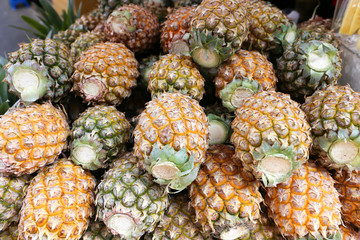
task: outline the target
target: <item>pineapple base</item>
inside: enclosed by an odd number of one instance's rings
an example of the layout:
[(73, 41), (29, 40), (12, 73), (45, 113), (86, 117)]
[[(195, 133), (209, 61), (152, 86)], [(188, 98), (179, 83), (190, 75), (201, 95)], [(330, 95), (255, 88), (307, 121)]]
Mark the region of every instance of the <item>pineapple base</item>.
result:
[(115, 214), (111, 216), (110, 216), (108, 220), (106, 222), (106, 226), (111, 229), (111, 230), (114, 234), (115, 232), (120, 235), (123, 236), (128, 237), (126, 236), (130, 236), (134, 235), (132, 234), (135, 230), (135, 226), (136, 226), (135, 222), (130, 216), (123, 214)]
[(156, 178), (160, 178), (166, 180), (171, 180), (175, 178), (177, 174), (180, 170), (177, 168), (175, 164), (170, 162), (165, 162), (167, 163), (159, 163), (152, 167), (152, 175)]
[(88, 165), (97, 160), (97, 156), (96, 152), (91, 146), (85, 145), (80, 145), (72, 150), (72, 158), (76, 159), (76, 162), (81, 165)]
[(270, 156), (266, 156), (261, 162), (260, 166), (263, 171), (273, 174), (282, 175), (287, 174), (290, 170), (291, 172), (291, 164), (288, 159), (282, 157)]
[(310, 68), (316, 71), (321, 72), (325, 72), (332, 67), (332, 62), (330, 59), (329, 55), (328, 55), (321, 50), (315, 50), (317, 51), (310, 52), (307, 59), (307, 63)]
[(209, 114), (208, 116), (209, 122), (208, 128), (209, 132), (209, 143), (210, 145), (215, 144), (221, 144), (225, 143), (228, 139), (230, 134), (230, 128), (229, 124), (219, 117), (213, 114)]
[(81, 93), (83, 93), (86, 101), (101, 99), (102, 97), (105, 93), (105, 87), (104, 83), (95, 78), (91, 77), (92, 78), (88, 78), (81, 84), (80, 89)]
[(330, 147), (329, 151), (329, 155), (331, 159), (335, 162), (339, 164), (345, 164), (353, 162), (356, 158), (359, 153), (359, 149), (357, 145), (354, 142), (345, 140), (341, 140), (341, 141), (336, 142)]
[(190, 49), (189, 45), (186, 41), (182, 40), (177, 40), (171, 44), (171, 49), (170, 47), (169, 53), (174, 54), (180, 54), (187, 55), (187, 57), (190, 53)]

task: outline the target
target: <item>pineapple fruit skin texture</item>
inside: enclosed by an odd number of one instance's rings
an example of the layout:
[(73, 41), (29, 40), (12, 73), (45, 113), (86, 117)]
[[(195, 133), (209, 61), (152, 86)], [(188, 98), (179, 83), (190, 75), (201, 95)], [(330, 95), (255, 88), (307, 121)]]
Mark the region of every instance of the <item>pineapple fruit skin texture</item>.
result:
[(197, 177), (193, 183), (189, 186), (189, 190), (190, 202), (195, 210), (196, 218), (196, 222), (201, 225), (203, 231), (207, 232), (211, 232), (214, 237), (219, 237), (230, 228), (239, 227), (247, 228), (247, 225), (260, 218), (260, 204), (263, 200), (259, 190), (260, 184), (252, 175), (241, 166), (235, 163), (233, 156), (235, 152), (233, 147), (229, 145), (219, 145), (215, 144), (210, 146), (207, 152), (207, 157), (200, 169)]
[(148, 90), (151, 94), (153, 98), (159, 97), (162, 93), (167, 92), (179, 92), (185, 95), (187, 95), (198, 101), (201, 100), (205, 91), (204, 87), (205, 83), (205, 79), (201, 75), (195, 64), (189, 56), (182, 55), (178, 54), (166, 54), (159, 59), (159, 61), (155, 62), (148, 75), (149, 80), (148, 85)]
[(71, 60), (69, 48), (63, 43), (50, 39), (43, 40), (39, 39), (33, 39), (31, 43), (21, 43), (18, 50), (9, 54), (9, 61), (4, 67), (7, 72), (5, 80), (10, 86), (9, 92), (13, 93), (21, 98), (21, 95), (18, 90), (14, 87), (12, 77), (13, 71), (17, 68), (23, 65), (30, 65), (32, 69), (48, 78), (48, 87), (44, 95), (39, 98), (42, 99), (51, 99), (51, 101), (56, 102), (60, 101), (70, 90), (72, 86), (72, 81), (69, 79), (73, 71), (73, 63)]
[[(136, 78), (140, 75), (137, 69), (138, 63), (134, 56), (134, 53), (132, 52), (121, 43), (113, 43), (107, 42), (94, 45), (84, 52), (77, 63), (75, 65), (75, 71), (72, 76), (74, 83), (73, 90), (84, 99), (84, 101), (96, 104), (100, 104), (117, 105), (121, 103), (123, 99), (130, 96), (132, 88), (136, 86)], [(98, 89), (96, 93), (87, 92), (86, 87), (85, 89), (86, 84), (96, 85)]]
[(9, 175), (13, 175), (20, 176), (26, 174), (31, 174), (44, 167), (45, 165), (53, 163), (67, 145), (67, 137), (69, 136), (70, 130), (65, 114), (61, 110), (56, 108), (49, 103), (39, 104), (34, 103), (24, 108), (10, 108), (8, 112), (0, 118), (0, 172)]
[(81, 238), (81, 236), (87, 228), (94, 211), (93, 207), (95, 197), (94, 192), (96, 185), (96, 179), (89, 173), (83, 170), (80, 166), (76, 166), (74, 163), (67, 159), (60, 159), (59, 161), (47, 167), (40, 172), (32, 180), (29, 187), (20, 212), (19, 233), (19, 240), (52, 239), (69, 239), (76, 240)]
[[(151, 175), (137, 166), (138, 161), (131, 151), (123, 154), (114, 162), (109, 170), (105, 174), (102, 180), (97, 187), (96, 195), (97, 219), (103, 221), (112, 234), (118, 235), (122, 238), (131, 239), (139, 239), (144, 233), (153, 231), (156, 225), (164, 215), (164, 211), (168, 207), (169, 203), (168, 197), (165, 188), (153, 182)], [(134, 224), (129, 232), (123, 233), (117, 232), (109, 222), (112, 217), (118, 214), (125, 215), (133, 220)]]
[(116, 8), (124, 5), (133, 4), (139, 4), (143, 1), (139, 0), (98, 0), (99, 4), (99, 8), (101, 12), (104, 16), (105, 18), (109, 16)]
[(342, 216), (344, 221), (352, 224), (358, 228), (360, 227), (360, 199), (359, 195), (360, 183), (360, 176), (358, 171), (348, 171), (343, 170), (335, 172), (332, 177), (336, 180), (335, 186), (340, 195), (340, 199), (342, 206)]
[(118, 236), (113, 236), (109, 230), (107, 230), (106, 225), (102, 222), (101, 221), (97, 222), (94, 221), (90, 223), (86, 231), (83, 235), (81, 239), (82, 240), (120, 240), (122, 239)]
[(99, 150), (102, 152), (103, 157), (98, 162), (87, 165), (81, 165), (85, 168), (91, 170), (95, 170), (98, 168), (102, 168), (107, 166), (107, 162), (110, 161), (126, 150), (126, 143), (130, 140), (132, 127), (126, 118), (124, 113), (120, 112), (113, 106), (97, 105), (93, 107), (88, 107), (85, 111), (81, 113), (79, 117), (73, 124), (70, 134), (71, 141), (70, 146), (71, 151), (73, 151), (77, 142), (81, 142), (84, 138), (85, 142), (94, 141), (100, 144)]
[(71, 50), (71, 56), (74, 62), (77, 62), (84, 51), (86, 51), (88, 48), (97, 44), (105, 41), (105, 36), (100, 33), (96, 32), (88, 32), (80, 34), (71, 45), (70, 52)]
[(187, 44), (189, 44), (188, 40), (183, 39), (186, 34), (190, 34), (191, 21), (195, 13), (196, 6), (188, 6), (184, 7), (180, 7), (176, 9), (171, 13), (167, 15), (167, 19), (162, 23), (161, 28), (161, 35), (160, 37), (161, 47), (164, 53), (168, 53), (171, 49), (173, 44), (177, 41), (183, 41)]
[[(304, 112), (300, 108), (301, 105), (290, 99), (289, 95), (273, 91), (263, 91), (243, 100), (241, 105), (235, 112), (236, 116), (231, 124), (233, 131), (230, 141), (235, 145), (237, 159), (243, 163), (245, 168), (252, 172), (257, 179), (262, 179), (265, 185), (275, 185), (279, 182), (287, 180), (285, 179), (278, 179), (273, 181), (265, 175), (265, 170), (259, 169), (261, 164), (262, 159), (261, 155), (266, 154), (265, 149), (265, 145), (270, 145), (274, 148), (286, 149), (290, 149), (293, 156), (291, 167), (292, 172), (301, 164), (307, 161), (309, 157), (309, 149), (312, 143), (310, 132), (310, 127), (306, 120)], [(290, 178), (289, 174), (284, 178)], [(260, 157), (257, 157), (258, 153), (260, 153)]]
[[(318, 162), (327, 168), (334, 169), (342, 169), (349, 170), (360, 169), (359, 160), (356, 160), (349, 162), (342, 162), (346, 155), (347, 149), (344, 149), (342, 154), (333, 158), (331, 156), (331, 146), (338, 141), (354, 141), (356, 145), (357, 149), (359, 149), (360, 144), (358, 139), (360, 135), (358, 132), (360, 127), (360, 120), (358, 117), (360, 110), (360, 93), (354, 91), (348, 86), (333, 85), (335, 86), (329, 86), (322, 90), (318, 90), (312, 95), (306, 98), (304, 103), (302, 104), (302, 108), (307, 116), (307, 120), (311, 127), (311, 131), (313, 140), (312, 153), (320, 156)], [(360, 159), (360, 156), (356, 156), (356, 159)]]
[(241, 49), (235, 54), (221, 65), (216, 76), (214, 80), (216, 88), (216, 92), (217, 96), (220, 96), (220, 91), (227, 85), (232, 82), (234, 78), (239, 79), (247, 78), (252, 81), (257, 81), (260, 85), (262, 90), (266, 91), (269, 90), (275, 90), (277, 80), (274, 69), (272, 63), (267, 60), (263, 55), (258, 52), (254, 51), (249, 51)]
[(19, 176), (21, 177), (6, 176), (0, 173), (0, 232), (12, 227), (8, 227), (13, 223), (17, 223), (19, 220), (19, 212), (21, 208), (23, 199), (31, 177), (29, 175)]
[(195, 223), (195, 212), (193, 208), (189, 203), (189, 198), (183, 194), (179, 194), (169, 198), (170, 205), (166, 210), (164, 216), (156, 227), (153, 233), (147, 235), (146, 237), (153, 240), (184, 240), (189, 239), (199, 240), (210, 239), (207, 233), (202, 233), (200, 226)]
[(266, 188), (265, 204), (269, 207), (269, 216), (273, 219), (281, 234), (291, 240), (300, 239), (341, 239), (339, 238), (341, 221), (341, 204), (339, 199), (339, 195), (334, 186), (335, 182), (327, 171), (323, 168), (317, 166), (311, 162), (307, 162), (299, 167), (287, 181), (279, 184), (275, 187), (270, 187)]
[[(160, 32), (160, 25), (157, 17), (149, 10), (139, 5), (130, 4), (115, 9), (106, 20), (105, 25), (104, 32), (107, 39), (112, 42), (121, 42), (127, 47), (135, 53), (139, 53), (144, 52), (151, 49), (154, 45), (158, 41)], [(125, 16), (128, 14), (130, 16)]]
[(18, 240), (18, 225), (14, 223), (13, 223), (4, 230), (2, 231), (0, 231), (0, 240)]

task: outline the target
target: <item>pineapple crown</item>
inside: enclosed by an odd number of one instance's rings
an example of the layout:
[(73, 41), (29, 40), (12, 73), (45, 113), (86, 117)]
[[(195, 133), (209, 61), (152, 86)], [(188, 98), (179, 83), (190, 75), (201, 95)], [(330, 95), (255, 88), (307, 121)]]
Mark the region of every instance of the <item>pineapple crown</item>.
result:
[(169, 145), (165, 145), (162, 149), (156, 144), (155, 144), (150, 154), (150, 156), (145, 158), (145, 167), (147, 171), (151, 172), (155, 179), (154, 181), (161, 185), (167, 185), (167, 191), (169, 192), (168, 188), (175, 189), (173, 190), (181, 191), (191, 184), (195, 179), (199, 170), (199, 166), (194, 166), (194, 156), (192, 155), (189, 156), (185, 149), (181, 149), (177, 151)]
[(298, 168), (301, 163), (296, 161), (296, 154), (292, 145), (287, 147), (280, 146), (280, 145), (277, 141), (271, 145), (265, 141), (262, 144), (261, 151), (255, 151), (253, 154), (254, 159), (260, 162), (256, 170), (262, 173), (262, 180), (265, 186), (275, 186), (279, 183), (283, 182), (290, 178), (294, 170)]
[(275, 34), (275, 39), (278, 45), (281, 45), (283, 50), (290, 46), (299, 39), (299, 32), (295, 23), (290, 23), (290, 22), (286, 24), (281, 24), (280, 27), (281, 30), (277, 31), (276, 36)]
[(191, 55), (194, 61), (203, 67), (208, 68), (218, 67), (222, 62), (229, 58), (233, 55), (232, 42), (227, 43), (224, 39), (212, 34), (212, 32), (205, 30), (200, 31), (196, 29), (190, 30), (190, 37), (189, 41), (191, 50)]
[(235, 111), (241, 105), (241, 101), (242, 99), (250, 96), (262, 90), (262, 88), (258, 81), (249, 79), (250, 78), (239, 78), (235, 75), (231, 83), (230, 83), (223, 88), (220, 92), (220, 98), (222, 99), (222, 103), (224, 107), (225, 107), (230, 111)]

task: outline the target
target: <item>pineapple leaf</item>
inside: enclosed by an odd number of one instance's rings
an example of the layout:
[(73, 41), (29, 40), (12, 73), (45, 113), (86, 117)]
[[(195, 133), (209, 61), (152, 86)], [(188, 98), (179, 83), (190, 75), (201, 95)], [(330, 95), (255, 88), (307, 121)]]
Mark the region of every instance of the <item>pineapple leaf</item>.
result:
[(9, 25), (9, 26), (19, 30), (21, 30), (32, 34), (39, 38), (43, 39), (44, 37), (44, 36), (32, 30), (16, 26), (12, 25)]
[(39, 2), (46, 12), (46, 14), (50, 17), (51, 21), (57, 28), (58, 30), (62, 25), (62, 20), (61, 18), (56, 11), (52, 5), (46, 0), (40, 0)]
[(1, 104), (0, 107), (0, 115), (1, 115), (5, 114), (10, 107), (8, 103), (9, 102), (5, 102)]
[(21, 18), (33, 28), (38, 31), (41, 35), (46, 35), (48, 31), (48, 29), (43, 25), (39, 23), (35, 20), (29, 17), (25, 16), (21, 16)]

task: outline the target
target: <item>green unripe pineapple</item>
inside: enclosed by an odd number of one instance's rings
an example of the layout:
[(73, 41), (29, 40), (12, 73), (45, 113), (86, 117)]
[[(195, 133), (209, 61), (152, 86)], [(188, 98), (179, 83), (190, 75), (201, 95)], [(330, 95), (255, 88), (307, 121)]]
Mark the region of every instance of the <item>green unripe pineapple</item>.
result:
[(154, 182), (152, 176), (137, 166), (138, 161), (133, 154), (129, 152), (122, 155), (115, 161), (110, 169), (105, 174), (97, 189), (96, 199), (97, 215), (97, 219), (103, 221), (109, 230), (115, 235), (119, 235), (124, 239), (138, 239), (147, 232), (152, 232), (159, 221), (163, 218), (165, 209), (167, 208), (169, 203), (165, 187), (159, 185)]
[(72, 160), (86, 169), (91, 170), (95, 170), (99, 168), (103, 168), (107, 166), (107, 162), (113, 159), (125, 151), (126, 145), (130, 138), (130, 134), (131, 126), (124, 114), (120, 112), (113, 106), (109, 106), (97, 105), (98, 106), (90, 107), (84, 111), (74, 123), (70, 134), (71, 138), (70, 148)]

